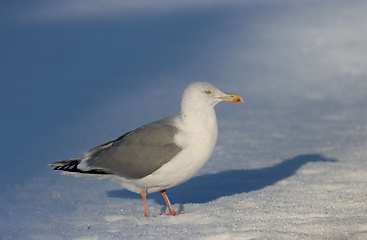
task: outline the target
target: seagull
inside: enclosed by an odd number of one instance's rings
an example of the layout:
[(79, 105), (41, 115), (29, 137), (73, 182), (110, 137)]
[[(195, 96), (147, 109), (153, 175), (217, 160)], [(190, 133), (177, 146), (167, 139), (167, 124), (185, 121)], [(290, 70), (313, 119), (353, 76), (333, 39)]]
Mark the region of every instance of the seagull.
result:
[(50, 166), (55, 166), (53, 170), (61, 170), (70, 175), (83, 176), (105, 180), (111, 180), (119, 183), (128, 190), (140, 194), (143, 201), (145, 218), (150, 216), (147, 201), (147, 194), (160, 191), (167, 205), (168, 215), (175, 216), (181, 214), (174, 211), (166, 193), (166, 189), (174, 187), (187, 181), (195, 175), (207, 162), (211, 156), (216, 144), (218, 132), (217, 121), (214, 106), (221, 101), (243, 102), (243, 98), (236, 94), (224, 93), (211, 84), (203, 82), (196, 82), (191, 84), (185, 89), (182, 98), (180, 115), (173, 116), (149, 123), (125, 134), (114, 140), (93, 148), (82, 155), (82, 157), (51, 163)]

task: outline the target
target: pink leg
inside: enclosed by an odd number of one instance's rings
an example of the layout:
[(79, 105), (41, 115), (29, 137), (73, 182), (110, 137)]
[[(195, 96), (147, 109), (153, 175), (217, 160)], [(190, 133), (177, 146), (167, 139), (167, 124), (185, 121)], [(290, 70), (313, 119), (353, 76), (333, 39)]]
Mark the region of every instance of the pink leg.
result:
[(173, 209), (166, 193), (166, 190), (161, 190), (163, 191), (160, 191), (167, 205), (169, 211), (168, 215), (173, 216), (175, 216), (180, 214), (182, 213), (176, 213)]
[(147, 201), (146, 196), (147, 198), (147, 188), (142, 188), (141, 192), (141, 196), (143, 201), (144, 209), (145, 214), (143, 215), (146, 217), (150, 217), (149, 212)]

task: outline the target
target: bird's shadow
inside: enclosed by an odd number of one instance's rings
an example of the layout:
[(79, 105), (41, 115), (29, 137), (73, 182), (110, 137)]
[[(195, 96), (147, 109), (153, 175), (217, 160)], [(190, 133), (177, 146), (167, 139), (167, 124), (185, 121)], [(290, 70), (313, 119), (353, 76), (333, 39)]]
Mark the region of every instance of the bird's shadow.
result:
[[(274, 184), (279, 181), (287, 178), (293, 175), (300, 167), (309, 162), (335, 162), (338, 160), (326, 158), (318, 154), (310, 154), (306, 155), (300, 155), (282, 162), (273, 166), (260, 169), (229, 170), (217, 173), (198, 176), (181, 185), (167, 191), (172, 204), (201, 203), (206, 203), (224, 196), (229, 196), (237, 194), (249, 192), (261, 189)], [(127, 190), (123, 189), (121, 190), (113, 190), (107, 192), (108, 197), (127, 198), (141, 198), (139, 194), (130, 192)], [(163, 198), (161, 197), (159, 193), (154, 193), (147, 196), (159, 204), (165, 205)]]

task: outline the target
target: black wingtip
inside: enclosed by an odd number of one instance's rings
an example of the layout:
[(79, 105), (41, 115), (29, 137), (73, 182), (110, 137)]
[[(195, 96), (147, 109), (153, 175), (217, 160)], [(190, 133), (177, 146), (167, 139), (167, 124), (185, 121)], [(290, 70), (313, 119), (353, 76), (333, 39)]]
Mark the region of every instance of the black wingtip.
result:
[(102, 169), (94, 169), (86, 171), (83, 171), (79, 169), (77, 167), (81, 161), (80, 159), (70, 159), (72, 160), (67, 160), (50, 164), (50, 166), (55, 166), (53, 170), (58, 170), (62, 171), (79, 173), (88, 174), (112, 174), (112, 173), (106, 170)]

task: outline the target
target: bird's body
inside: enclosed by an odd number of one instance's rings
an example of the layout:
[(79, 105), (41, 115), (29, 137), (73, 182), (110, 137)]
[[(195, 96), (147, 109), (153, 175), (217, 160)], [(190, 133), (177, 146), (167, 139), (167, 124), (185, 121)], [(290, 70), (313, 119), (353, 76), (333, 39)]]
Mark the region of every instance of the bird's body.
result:
[(115, 140), (94, 148), (84, 154), (82, 158), (63, 161), (51, 164), (57, 170), (63, 170), (67, 173), (117, 181), (125, 188), (133, 192), (141, 193), (145, 210), (145, 216), (149, 216), (148, 208), (146, 202), (146, 194), (161, 191), (169, 209), (169, 215), (176, 215), (172, 208), (166, 195), (166, 189), (176, 186), (185, 182), (195, 175), (205, 164), (212, 154), (216, 143), (218, 132), (216, 116), (214, 106), (221, 101), (243, 102), (242, 98), (235, 94), (225, 94), (211, 84), (198, 82), (189, 85), (183, 94), (180, 115), (167, 118), (150, 123), (121, 136)]

